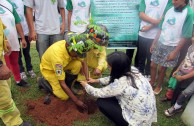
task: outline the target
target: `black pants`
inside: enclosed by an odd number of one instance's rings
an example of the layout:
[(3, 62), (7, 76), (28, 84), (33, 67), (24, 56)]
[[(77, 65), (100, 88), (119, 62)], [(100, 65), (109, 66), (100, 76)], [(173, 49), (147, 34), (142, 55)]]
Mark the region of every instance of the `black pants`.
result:
[(172, 99), (171, 100), (171, 106), (172, 106), (176, 103), (178, 98), (182, 91), (188, 87), (194, 80), (194, 77), (178, 82), (174, 90)]
[[(27, 71), (33, 70), (32, 69), (31, 59), (30, 52), (30, 41), (28, 40), (28, 36), (25, 36), (26, 44), (27, 42), (27, 47), (22, 49), (22, 50), (21, 52), (21, 48), (19, 54), (18, 63), (20, 68), (20, 72), (24, 72), (24, 67), (22, 61), (22, 51), (23, 53), (23, 54), (25, 61)], [(22, 39), (19, 39), (19, 43), (21, 40)]]
[(117, 99), (114, 97), (110, 98), (101, 98), (97, 99), (97, 106), (98, 106), (100, 111), (107, 117), (111, 120), (118, 126), (128, 126), (128, 124), (124, 119), (122, 115), (122, 110), (119, 104)]
[(150, 69), (151, 57), (150, 48), (153, 41), (153, 39), (150, 39), (139, 36), (139, 39), (138, 40), (139, 42), (138, 51), (139, 49), (138, 54), (139, 63), (138, 61), (139, 65), (138, 63), (139, 70), (142, 74), (149, 75), (150, 75)]
[[(135, 51), (135, 49), (126, 49), (126, 55), (128, 56), (132, 63), (133, 56)], [(138, 40), (137, 42), (137, 50), (136, 54), (134, 58), (134, 66), (138, 68), (138, 50), (139, 52), (138, 45)]]

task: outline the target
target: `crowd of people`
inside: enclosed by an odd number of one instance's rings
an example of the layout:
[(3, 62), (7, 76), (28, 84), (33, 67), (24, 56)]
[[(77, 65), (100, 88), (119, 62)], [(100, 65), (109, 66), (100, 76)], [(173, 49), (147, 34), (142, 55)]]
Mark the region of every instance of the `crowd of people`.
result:
[[(117, 51), (107, 55), (106, 50), (110, 37), (107, 27), (102, 24), (96, 24), (90, 21), (90, 9), (91, 5), (90, 0), (81, 0), (83, 1), (72, 0), (0, 0), (0, 102), (0, 117), (6, 126), (33, 126), (31, 122), (23, 121), (11, 95), (11, 83), (10, 78), (13, 73), (15, 84), (22, 88), (29, 87), (28, 76), (32, 78), (36, 78), (36, 74), (33, 70), (30, 53), (30, 41), (36, 41), (36, 48), (38, 52), (40, 61), (40, 69), (41, 77), (37, 78), (37, 85), (62, 100), (68, 100), (69, 98), (81, 109), (87, 109), (86, 104), (78, 98), (72, 89), (72, 85), (76, 83), (82, 86), (88, 94), (97, 98), (96, 103), (100, 111), (118, 126), (151, 126), (153, 122), (157, 122), (157, 112), (155, 96), (161, 93), (167, 68), (173, 68), (169, 81), (169, 88), (164, 97), (159, 101), (171, 101), (171, 108), (164, 110), (164, 115), (171, 116), (183, 110), (183, 105), (194, 93), (194, 40), (191, 39), (193, 34), (193, 11), (191, 7), (193, 1), (189, 0), (142, 0), (139, 4), (139, 11), (140, 25), (137, 44), (137, 53), (135, 59), (135, 68), (131, 63), (134, 50), (126, 50), (126, 53)], [(111, 74), (107, 77), (102, 77), (103, 72), (108, 68)], [(101, 84), (100, 88), (90, 86), (94, 83)], [(24, 67), (22, 60), (23, 55), (26, 67)]]

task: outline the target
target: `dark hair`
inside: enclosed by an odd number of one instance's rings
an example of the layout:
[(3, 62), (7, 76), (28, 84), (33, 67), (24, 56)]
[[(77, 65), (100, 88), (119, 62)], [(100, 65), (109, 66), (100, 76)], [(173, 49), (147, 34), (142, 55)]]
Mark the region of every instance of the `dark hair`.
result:
[(131, 68), (131, 61), (128, 57), (124, 52), (117, 51), (115, 52), (114, 52), (108, 55), (107, 57), (107, 61), (108, 63), (111, 67), (110, 79), (109, 83), (115, 82), (113, 81), (116, 79), (118, 79), (123, 76), (126, 76), (130, 78), (132, 82), (132, 85), (133, 87), (138, 89), (135, 83), (134, 78), (132, 75)]
[(185, 0), (185, 1), (186, 6), (189, 2), (189, 0)]

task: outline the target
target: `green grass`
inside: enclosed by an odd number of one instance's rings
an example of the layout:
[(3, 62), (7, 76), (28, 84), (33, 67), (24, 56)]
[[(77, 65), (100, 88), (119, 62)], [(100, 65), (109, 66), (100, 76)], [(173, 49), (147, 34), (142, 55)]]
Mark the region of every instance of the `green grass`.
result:
[[(31, 116), (26, 114), (26, 108), (25, 103), (26, 101), (35, 99), (39, 98), (44, 95), (41, 91), (37, 88), (36, 79), (28, 79), (28, 82), (32, 85), (30, 89), (25, 89), (15, 86), (15, 83), (12, 77), (12, 86), (11, 91), (12, 89), (13, 98), (17, 106), (21, 113), (21, 117), (25, 120), (29, 120), (33, 122), (36, 126), (45, 126), (45, 125), (40, 123), (36, 120), (34, 120)], [(163, 86), (163, 90), (161, 94), (157, 96), (156, 95), (157, 103), (158, 117), (158, 121), (155, 125), (154, 123), (153, 126), (185, 126), (180, 119), (181, 113), (169, 118), (165, 117), (164, 112), (164, 110), (170, 107), (170, 103), (163, 103), (159, 102), (159, 98), (163, 96), (167, 88), (167, 84), (166, 82)], [(91, 116), (92, 117), (88, 119), (90, 120), (84, 121), (78, 120), (74, 122), (74, 126), (113, 126), (115, 125), (111, 122), (103, 115), (99, 112)], [(32, 62), (34, 70), (37, 75), (40, 75), (39, 68), (39, 59), (38, 54), (35, 48), (35, 44), (31, 44), (31, 52)], [(113, 52), (115, 50), (107, 50), (107, 53)], [(0, 122), (0, 126), (4, 126), (1, 120)], [(167, 75), (168, 76), (169, 76), (170, 70), (168, 70)], [(124, 51), (126, 50), (122, 50), (120, 51)]]

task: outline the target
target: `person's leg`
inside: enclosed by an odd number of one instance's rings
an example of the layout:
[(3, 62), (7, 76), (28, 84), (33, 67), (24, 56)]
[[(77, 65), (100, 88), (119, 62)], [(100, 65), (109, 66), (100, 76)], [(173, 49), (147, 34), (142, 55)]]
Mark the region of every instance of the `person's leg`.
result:
[(100, 111), (111, 120), (118, 126), (128, 126), (128, 124), (124, 119), (122, 114), (122, 110), (119, 104), (117, 99), (114, 97), (112, 98), (98, 98), (96, 102), (97, 102), (97, 105)]
[(139, 37), (138, 41), (139, 39), (139, 44), (138, 51), (139, 49), (138, 53), (139, 51), (138, 55), (139, 63), (138, 61), (139, 70), (144, 76), (145, 72), (144, 74), (145, 67), (146, 55), (146, 51), (147, 39), (140, 36)]
[(0, 117), (6, 126), (19, 126), (23, 121), (20, 116), (20, 112), (19, 111), (15, 105), (15, 104), (12, 98), (10, 88), (8, 82), (9, 81), (4, 80), (0, 80), (0, 102), (1, 100), (0, 105)]
[[(21, 48), (20, 48), (18, 60), (18, 62), (20, 69), (20, 73), (24, 72), (25, 71), (23, 66), (22, 57), (22, 52)], [(20, 41), (22, 39), (19, 39), (19, 43)]]
[(150, 83), (153, 88), (156, 78), (157, 70), (157, 64), (156, 64), (153, 62), (151, 62), (151, 67), (150, 65), (151, 69), (150, 67), (151, 71), (151, 78)]
[(182, 106), (185, 102), (186, 101), (194, 94), (194, 80), (186, 89), (182, 91), (178, 98), (176, 102), (178, 105)]
[(151, 55), (150, 48), (152, 44), (153, 40), (154, 39), (148, 39), (147, 43), (145, 44), (147, 44), (146, 47), (146, 60), (147, 58), (145, 69), (145, 73), (146, 75), (150, 75), (150, 69), (151, 59)]
[(39, 55), (40, 60), (42, 56), (49, 46), (49, 35), (41, 34), (37, 34), (37, 37), (36, 48), (39, 54)]
[(18, 61), (19, 51), (12, 51), (10, 55), (9, 56), (5, 56), (5, 59), (8, 66), (11, 70), (14, 76), (14, 78), (17, 83), (21, 81), (21, 79), (20, 74)]
[(155, 95), (156, 94), (159, 94), (161, 92), (162, 88), (163, 81), (165, 76), (165, 73), (167, 68), (162, 66), (159, 67), (159, 71), (158, 74), (159, 72), (157, 82), (157, 86), (154, 90)]
[(27, 43), (27, 47), (25, 48), (23, 48), (23, 54), (25, 59), (26, 65), (27, 72), (28, 71), (32, 70), (31, 58), (30, 53), (30, 42), (27, 35), (26, 37), (25, 35), (25, 39)]
[(177, 84), (174, 90), (172, 99), (171, 100), (171, 106), (173, 106), (176, 102), (177, 99), (181, 92), (185, 89), (193, 82), (193, 78), (189, 78), (191, 79), (182, 80), (184, 81), (177, 82)]
[(56, 35), (50, 35), (49, 38), (49, 46), (56, 42), (64, 39), (64, 35), (58, 34), (54, 34)]

